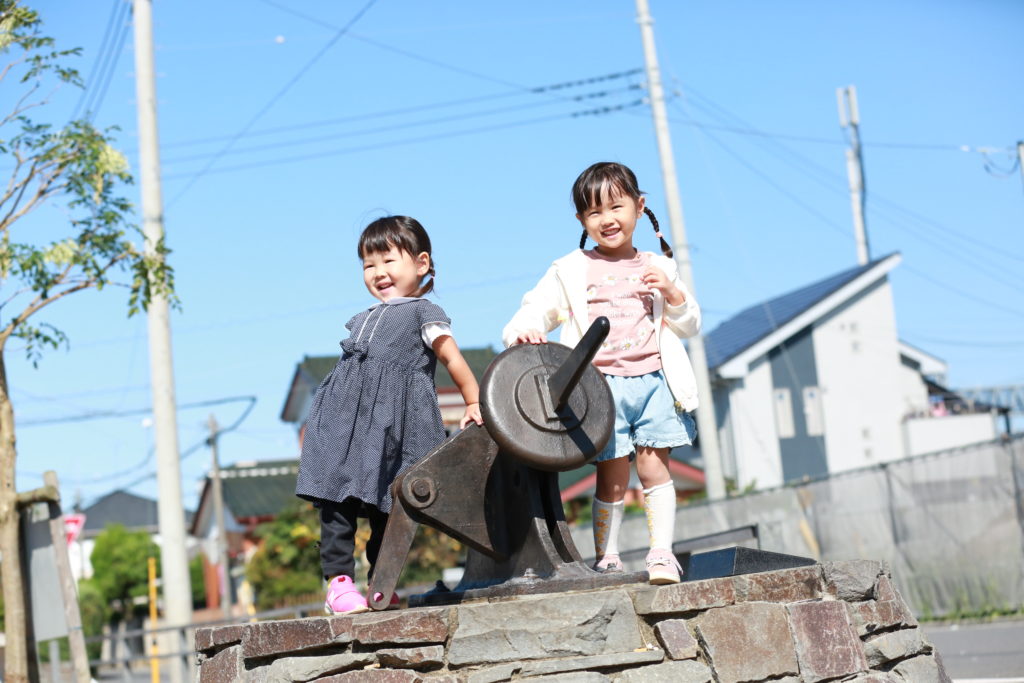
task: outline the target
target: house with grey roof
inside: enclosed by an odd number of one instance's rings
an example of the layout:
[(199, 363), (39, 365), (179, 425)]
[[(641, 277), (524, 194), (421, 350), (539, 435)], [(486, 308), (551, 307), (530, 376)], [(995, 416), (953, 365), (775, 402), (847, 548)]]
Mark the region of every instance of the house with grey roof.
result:
[[(92, 566), (90, 560), (96, 537), (112, 524), (120, 524), (130, 531), (142, 531), (152, 536), (155, 542), (160, 545), (158, 514), (158, 504), (156, 500), (137, 495), (125, 490), (115, 490), (101, 497), (83, 509), (75, 511), (84, 514), (85, 521), (77, 538), (69, 545), (68, 550), (72, 570), (75, 580), (92, 577)], [(191, 511), (185, 510), (187, 524), (192, 516)]]
[(705, 335), (725, 475), (741, 487), (763, 488), (996, 438), (996, 417), (987, 411), (965, 410), (941, 414), (949, 396), (936, 403), (947, 369), (943, 361), (898, 339), (889, 272), (902, 260), (898, 253), (851, 268), (791, 292), (748, 307)]
[[(244, 566), (258, 545), (254, 532), (258, 525), (272, 520), (286, 507), (297, 502), (295, 485), (298, 469), (298, 459), (238, 462), (219, 468), (226, 542), (228, 557), (228, 574), (237, 595), (244, 578)], [(208, 475), (203, 483), (198, 506), (188, 532), (198, 540), (204, 557), (204, 577), (207, 607), (216, 608), (222, 604), (220, 595), (221, 575), (218, 544), (219, 534), (215, 512), (213, 479)]]
[[(297, 366), (293, 376), (281, 414), (281, 420), (294, 424), (300, 431), (308, 414), (317, 387), (333, 368), (339, 358), (336, 354), (329, 356), (305, 356)], [(444, 424), (449, 433), (456, 428), (465, 411), (465, 403), (447, 369), (438, 362), (435, 375), (439, 406)], [(478, 382), (491, 361), (497, 354), (492, 347), (463, 349), (462, 354)]]

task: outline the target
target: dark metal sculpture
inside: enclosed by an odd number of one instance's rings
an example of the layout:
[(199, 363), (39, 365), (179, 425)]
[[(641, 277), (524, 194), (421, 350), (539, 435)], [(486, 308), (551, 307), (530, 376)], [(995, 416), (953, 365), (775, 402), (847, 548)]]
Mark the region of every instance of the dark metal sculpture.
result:
[(484, 426), (470, 425), (399, 476), (393, 485), (394, 502), (370, 586), (371, 607), (382, 610), (389, 604), (419, 523), (433, 526), (470, 547), (463, 579), (453, 591), (440, 590), (411, 598), (411, 605), (451, 603), (466, 598), (583, 589), (645, 580), (645, 574), (598, 574), (584, 564), (573, 543), (562, 510), (556, 473), (579, 468), (598, 454), (610, 438), (614, 422), (614, 409), (609, 387), (591, 362), (610, 329), (607, 318), (597, 319), (574, 350), (559, 344), (519, 344), (498, 355), (487, 369), (480, 388)]

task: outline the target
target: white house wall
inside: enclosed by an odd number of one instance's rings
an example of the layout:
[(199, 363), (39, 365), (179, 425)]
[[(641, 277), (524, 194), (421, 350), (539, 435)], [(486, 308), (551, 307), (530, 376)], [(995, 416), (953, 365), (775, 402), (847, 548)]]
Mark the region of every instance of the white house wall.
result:
[(783, 484), (780, 450), (775, 425), (772, 400), (772, 378), (770, 364), (763, 359), (755, 363), (742, 382), (733, 384), (729, 394), (729, 422), (737, 472), (738, 487), (742, 489), (754, 482), (758, 488), (774, 487)]
[(986, 413), (930, 417), (908, 420), (904, 425), (909, 455), (918, 455), (983, 442), (993, 441), (997, 435), (995, 415)]
[(829, 471), (833, 473), (900, 458), (905, 455), (901, 427), (906, 390), (900, 357), (890, 281), (886, 278), (815, 324), (813, 332), (819, 385), (822, 391), (825, 426), (825, 439)]
[(901, 362), (899, 366), (899, 375), (901, 391), (901, 417), (907, 418), (911, 416), (927, 414), (930, 408), (927, 386), (921, 376), (921, 372)]

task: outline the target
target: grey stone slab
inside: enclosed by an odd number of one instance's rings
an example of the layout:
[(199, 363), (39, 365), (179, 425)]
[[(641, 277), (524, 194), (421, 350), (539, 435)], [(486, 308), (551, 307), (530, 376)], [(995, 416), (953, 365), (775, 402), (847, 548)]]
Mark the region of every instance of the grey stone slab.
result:
[(825, 562), (822, 566), (828, 586), (839, 599), (850, 602), (872, 599), (877, 578), (883, 573), (884, 567), (881, 562), (870, 560), (850, 560), (846, 561)]
[(341, 673), (373, 663), (377, 659), (373, 653), (344, 653), (335, 655), (300, 657), (285, 657), (277, 659), (268, 666), (262, 668), (262, 679), (268, 683), (290, 683), (310, 681), (329, 675)]
[(900, 662), (890, 671), (906, 681), (914, 683), (949, 683), (950, 679), (935, 657), (928, 655), (920, 655)]
[(788, 605), (792, 633), (795, 639), (797, 655), (803, 679), (809, 683), (833, 679), (868, 670), (862, 644), (849, 621), (846, 603), (834, 600), (823, 601), (803, 602)]
[(655, 635), (670, 658), (674, 660), (693, 659), (698, 655), (699, 647), (689, 629), (685, 620), (679, 619), (671, 619), (662, 621), (655, 625), (654, 630)]
[(512, 661), (523, 661), (559, 657), (588, 656), (621, 652), (631, 652), (643, 646), (632, 601), (623, 590), (539, 597), (479, 605), (462, 605), (458, 611), (458, 625), (451, 638), (448, 654), (449, 665), (457, 667)]
[(616, 683), (708, 683), (712, 680), (712, 674), (709, 666), (694, 660), (685, 660), (683, 661), (675, 661), (632, 669), (616, 675), (612, 680)]
[(466, 683), (494, 683), (508, 680), (521, 669), (520, 665), (516, 663), (510, 663), (476, 670), (465, 674), (465, 679)]
[(698, 637), (704, 644), (717, 678), (723, 681), (753, 681), (799, 674), (799, 669), (785, 605), (766, 603), (743, 603), (729, 607), (709, 610), (695, 619)]
[(598, 672), (581, 671), (548, 676), (542, 676), (534, 678), (528, 679), (535, 683), (606, 683), (611, 680), (605, 675)]
[(523, 664), (520, 673), (522, 677), (549, 675), (564, 672), (590, 670), (628, 666), (636, 666), (664, 661), (665, 653), (661, 650), (654, 649), (637, 652), (622, 653), (554, 660), (547, 660)]
[(892, 661), (905, 659), (921, 653), (931, 653), (932, 647), (924, 639), (920, 630), (915, 628), (884, 633), (865, 640), (865, 655), (870, 666), (875, 667)]
[(405, 648), (393, 648), (376, 650), (377, 656), (382, 667), (391, 668), (406, 668), (421, 669), (440, 668), (444, 662), (444, 647), (440, 645)]

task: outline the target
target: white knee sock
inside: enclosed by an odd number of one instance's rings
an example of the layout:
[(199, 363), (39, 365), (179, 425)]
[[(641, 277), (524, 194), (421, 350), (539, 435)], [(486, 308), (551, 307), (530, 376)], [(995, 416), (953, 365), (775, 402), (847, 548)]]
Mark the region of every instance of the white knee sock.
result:
[(600, 500), (595, 496), (593, 500), (592, 513), (592, 523), (595, 546), (595, 555), (598, 559), (610, 554), (618, 554), (617, 542), (624, 509), (624, 501), (609, 503)]
[(670, 481), (644, 490), (644, 506), (647, 518), (650, 538), (650, 547), (671, 550), (673, 541), (676, 503), (674, 484)]

